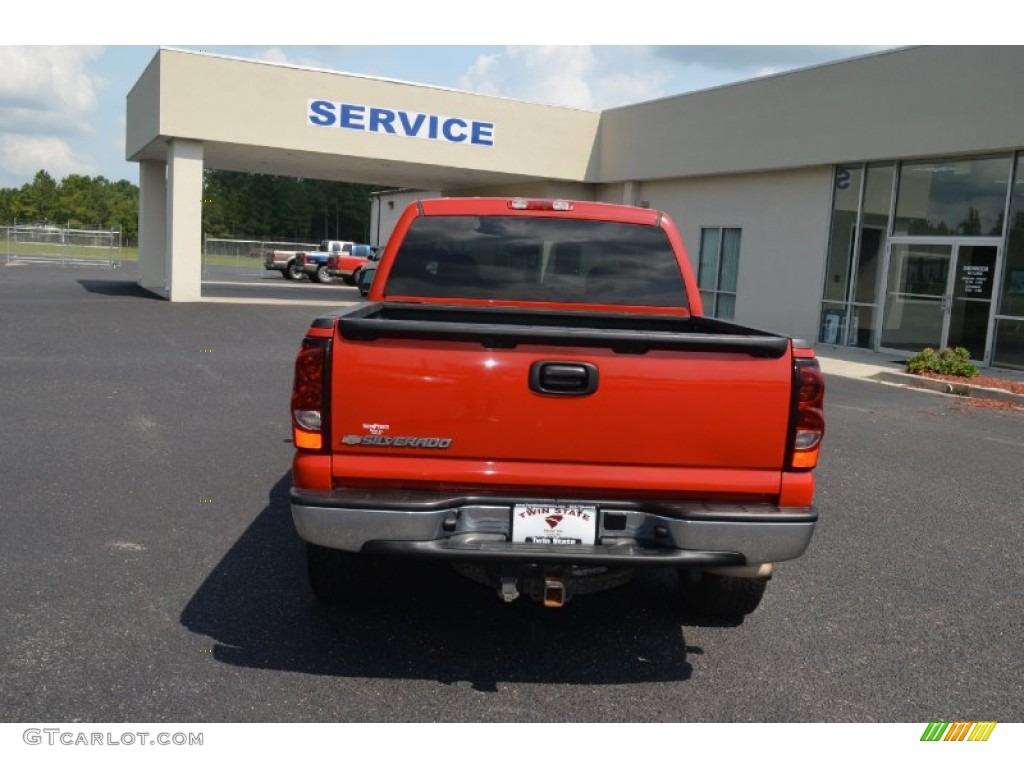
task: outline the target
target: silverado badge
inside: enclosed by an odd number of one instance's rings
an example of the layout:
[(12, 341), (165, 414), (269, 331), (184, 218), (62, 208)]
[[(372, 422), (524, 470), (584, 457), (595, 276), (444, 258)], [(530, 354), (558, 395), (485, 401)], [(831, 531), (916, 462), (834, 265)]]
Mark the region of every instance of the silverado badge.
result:
[(452, 438), (392, 436), (374, 435), (359, 435), (349, 434), (341, 438), (341, 444), (346, 445), (359, 445), (363, 446), (420, 448), (441, 449), (448, 449), (453, 442)]

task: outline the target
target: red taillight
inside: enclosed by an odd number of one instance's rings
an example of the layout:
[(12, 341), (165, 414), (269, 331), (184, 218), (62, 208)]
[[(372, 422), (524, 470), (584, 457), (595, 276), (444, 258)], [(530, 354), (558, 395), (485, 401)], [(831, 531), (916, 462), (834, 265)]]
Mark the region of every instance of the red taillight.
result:
[(323, 338), (305, 338), (296, 359), (291, 404), (293, 427), (293, 438), (296, 448), (311, 450), (323, 450), (323, 431), (326, 415), (325, 403), (328, 350), (328, 340)]
[(823, 411), (825, 384), (818, 362), (813, 358), (798, 358), (794, 365), (794, 410), (791, 420), (790, 453), (789, 466), (793, 469), (813, 469), (817, 464), (821, 441), (824, 434), (825, 424)]

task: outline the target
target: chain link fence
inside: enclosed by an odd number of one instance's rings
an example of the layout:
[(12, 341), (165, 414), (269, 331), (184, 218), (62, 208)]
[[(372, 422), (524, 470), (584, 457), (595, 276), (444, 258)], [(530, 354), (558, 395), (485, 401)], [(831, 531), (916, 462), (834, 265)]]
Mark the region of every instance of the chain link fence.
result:
[(122, 233), (118, 230), (96, 230), (62, 227), (45, 223), (22, 223), (1, 227), (0, 243), (4, 246), (6, 263), (19, 262), (115, 268), (122, 265)]
[[(113, 268), (122, 266), (124, 257), (121, 232), (117, 230), (95, 230), (61, 227), (47, 223), (19, 223), (9, 226), (0, 226), (0, 256), (9, 264), (16, 262), (96, 266)], [(277, 274), (264, 269), (264, 254), (273, 250), (316, 250), (319, 244), (285, 239), (238, 239), (203, 236), (203, 273), (211, 266), (244, 267), (247, 274), (263, 277)], [(133, 248), (130, 257), (135, 258)]]
[(207, 273), (209, 266), (223, 266), (246, 267), (246, 273), (261, 276), (274, 276), (274, 274), (264, 269), (264, 255), (271, 250), (309, 251), (316, 250), (319, 244), (282, 239), (273, 240), (237, 239), (210, 237), (204, 235), (203, 250), (203, 272)]

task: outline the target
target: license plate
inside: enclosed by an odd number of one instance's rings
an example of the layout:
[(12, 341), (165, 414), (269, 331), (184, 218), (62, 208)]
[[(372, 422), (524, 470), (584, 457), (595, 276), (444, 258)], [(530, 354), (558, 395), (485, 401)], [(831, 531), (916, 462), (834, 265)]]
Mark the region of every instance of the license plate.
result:
[(598, 511), (596, 505), (548, 504), (522, 504), (513, 505), (512, 524), (512, 542), (557, 545), (591, 545), (595, 544), (598, 518)]

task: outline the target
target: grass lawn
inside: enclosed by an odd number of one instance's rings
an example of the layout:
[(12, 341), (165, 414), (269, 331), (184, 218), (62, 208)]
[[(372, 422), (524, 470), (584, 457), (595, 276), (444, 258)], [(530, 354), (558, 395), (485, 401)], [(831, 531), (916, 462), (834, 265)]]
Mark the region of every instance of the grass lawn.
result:
[[(53, 259), (111, 261), (118, 263), (124, 261), (138, 261), (138, 247), (113, 248), (78, 245), (65, 245), (41, 243), (29, 243), (0, 240), (0, 258), (6, 255), (9, 260), (20, 256)], [(217, 255), (211, 254), (203, 257), (203, 265), (224, 266), (247, 266), (258, 267), (262, 266), (262, 259), (247, 254), (239, 255)]]

